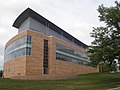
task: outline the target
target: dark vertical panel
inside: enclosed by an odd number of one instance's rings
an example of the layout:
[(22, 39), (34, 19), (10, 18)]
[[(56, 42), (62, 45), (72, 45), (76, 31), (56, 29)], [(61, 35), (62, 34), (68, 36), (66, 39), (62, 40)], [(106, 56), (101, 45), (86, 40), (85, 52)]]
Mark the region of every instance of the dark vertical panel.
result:
[(48, 40), (44, 40), (44, 57), (43, 62), (44, 74), (48, 74)]

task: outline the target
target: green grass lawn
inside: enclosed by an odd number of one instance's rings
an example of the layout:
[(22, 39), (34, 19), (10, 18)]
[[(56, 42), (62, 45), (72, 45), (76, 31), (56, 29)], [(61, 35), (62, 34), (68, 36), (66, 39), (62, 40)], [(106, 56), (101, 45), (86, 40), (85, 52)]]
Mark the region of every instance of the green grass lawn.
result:
[(107, 74), (91, 74), (79, 75), (77, 78), (64, 80), (17, 80), (5, 79), (1, 79), (0, 77), (0, 90), (105, 90), (109, 88), (119, 87), (120, 85), (120, 73), (111, 74), (105, 73)]

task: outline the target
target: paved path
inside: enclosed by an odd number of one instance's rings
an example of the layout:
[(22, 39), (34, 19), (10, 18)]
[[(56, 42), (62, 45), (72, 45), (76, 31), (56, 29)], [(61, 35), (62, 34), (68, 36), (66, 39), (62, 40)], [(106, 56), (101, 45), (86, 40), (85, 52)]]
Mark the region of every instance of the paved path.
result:
[(120, 87), (116, 87), (118, 88), (106, 89), (109, 90), (120, 90)]

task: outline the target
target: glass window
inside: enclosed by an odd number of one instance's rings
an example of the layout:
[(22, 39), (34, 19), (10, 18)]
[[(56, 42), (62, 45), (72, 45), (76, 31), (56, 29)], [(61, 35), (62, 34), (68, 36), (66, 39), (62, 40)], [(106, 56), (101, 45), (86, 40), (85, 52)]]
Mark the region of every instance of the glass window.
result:
[(77, 64), (87, 64), (88, 61), (89, 63), (89, 57), (83, 53), (81, 53), (81, 52), (70, 48), (61, 44), (57, 43), (56, 46), (56, 59), (65, 61), (70, 62)]
[(44, 58), (43, 62), (44, 74), (48, 74), (48, 40), (44, 40)]
[(19, 56), (31, 55), (31, 46), (32, 48), (31, 41), (31, 37), (32, 36), (28, 35), (23, 37), (19, 39), (18, 39), (13, 42), (7, 47), (6, 46), (5, 53), (5, 61), (8, 61)]

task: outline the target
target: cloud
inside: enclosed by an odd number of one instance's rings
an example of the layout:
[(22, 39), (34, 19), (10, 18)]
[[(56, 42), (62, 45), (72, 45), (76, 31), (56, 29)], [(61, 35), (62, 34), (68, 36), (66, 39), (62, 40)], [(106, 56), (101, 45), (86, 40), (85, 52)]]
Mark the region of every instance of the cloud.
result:
[(90, 45), (90, 43), (93, 39), (91, 38), (89, 33), (92, 31), (92, 27), (96, 27), (102, 24), (99, 23), (98, 15), (99, 15), (96, 9), (98, 8), (98, 5), (105, 4), (105, 6), (115, 5), (114, 4), (114, 0), (21, 0), (0, 0), (0, 13), (1, 11), (0, 20), (0, 68), (4, 67), (3, 66), (3, 59), (4, 47), (7, 41), (15, 35), (17, 34), (17, 29), (12, 27), (12, 25), (17, 16), (28, 7), (32, 8), (34, 10), (43, 16), (57, 25), (78, 39), (86, 44)]

